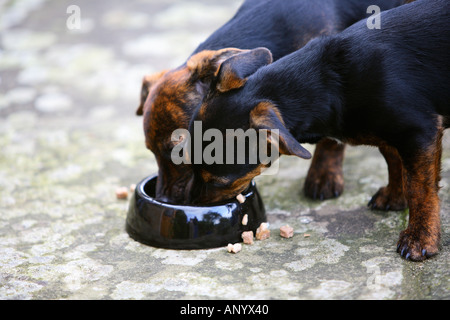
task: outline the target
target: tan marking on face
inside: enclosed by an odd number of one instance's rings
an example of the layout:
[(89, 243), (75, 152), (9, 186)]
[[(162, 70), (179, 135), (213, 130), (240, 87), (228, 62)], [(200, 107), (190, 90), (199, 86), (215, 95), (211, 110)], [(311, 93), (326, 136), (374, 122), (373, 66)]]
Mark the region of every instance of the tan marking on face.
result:
[[(237, 179), (230, 185), (226, 187), (215, 188), (207, 190), (205, 194), (202, 194), (198, 201), (201, 203), (213, 203), (231, 199), (235, 198), (239, 194), (243, 192), (249, 185), (254, 177), (258, 176), (262, 170), (266, 166), (260, 165), (254, 169), (243, 176)], [(215, 176), (210, 173), (205, 171), (206, 172), (202, 172), (202, 177), (206, 183), (207, 181), (219, 181), (224, 178), (222, 177)], [(226, 184), (229, 183), (229, 179), (226, 178), (222, 182)]]

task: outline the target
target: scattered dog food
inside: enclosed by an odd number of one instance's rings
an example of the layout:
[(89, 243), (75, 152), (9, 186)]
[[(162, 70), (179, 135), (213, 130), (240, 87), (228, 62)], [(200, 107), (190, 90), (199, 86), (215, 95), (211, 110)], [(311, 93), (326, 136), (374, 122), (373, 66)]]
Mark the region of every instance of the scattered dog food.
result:
[(242, 225), (246, 226), (248, 223), (248, 214), (245, 214), (243, 217), (242, 221)]
[(233, 244), (229, 243), (231, 244), (228, 244), (227, 249), (229, 253), (237, 253), (242, 250), (242, 245), (239, 243)]
[(134, 192), (136, 188), (136, 184), (131, 184), (129, 190), (130, 188), (130, 192), (133, 193)]
[(306, 238), (310, 237), (310, 234), (304, 234), (304, 238)]
[(284, 238), (289, 238), (293, 237), (294, 233), (294, 229), (288, 225), (286, 225), (281, 227), (280, 228), (280, 236)]
[(246, 231), (244, 232), (243, 232), (241, 236), (243, 240), (244, 244), (251, 244), (249, 245), (253, 244), (253, 231)]
[(236, 198), (241, 204), (245, 202), (246, 198), (241, 194), (240, 193), (237, 197), (236, 195)]
[(259, 227), (257, 228), (256, 232), (256, 236), (255, 236), (257, 240), (264, 240), (269, 238), (270, 236), (270, 231), (268, 228), (269, 224), (267, 223), (261, 223)]
[(127, 199), (128, 197), (128, 188), (124, 187), (120, 187), (116, 189), (116, 198), (119, 199)]

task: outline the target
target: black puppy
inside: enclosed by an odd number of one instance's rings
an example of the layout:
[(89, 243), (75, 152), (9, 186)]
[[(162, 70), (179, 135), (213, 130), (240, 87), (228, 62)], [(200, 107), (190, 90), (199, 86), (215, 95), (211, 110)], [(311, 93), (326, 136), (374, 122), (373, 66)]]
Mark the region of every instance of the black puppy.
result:
[[(271, 54), (267, 49), (261, 48), (237, 55), (223, 62), (209, 92), (191, 122), (191, 135), (195, 150), (196, 133), (193, 127), (196, 119), (202, 121), (203, 132), (209, 128), (226, 129), (279, 129), (279, 153), (307, 158), (311, 155), (299, 143), (314, 143), (325, 137), (331, 137), (350, 144), (376, 146), (394, 156), (388, 164), (390, 179), (395, 177), (404, 190), (409, 207), (409, 226), (401, 232), (397, 250), (404, 258), (420, 261), (437, 253), (440, 239), (440, 210), (438, 194), (440, 176), (441, 140), (444, 129), (450, 127), (450, 2), (446, 0), (419, 0), (412, 3), (381, 13), (381, 29), (368, 29), (365, 21), (360, 21), (338, 35), (313, 40), (302, 49), (271, 64)], [(200, 164), (194, 165), (195, 178), (191, 191), (192, 199), (202, 202), (212, 199), (217, 200), (241, 193), (264, 164), (248, 164), (212, 165)], [(268, 144), (275, 140), (269, 135)]]
[[(377, 5), (383, 11), (402, 4), (405, 0), (246, 0), (232, 19), (222, 26), (202, 43), (187, 60), (184, 64), (174, 69), (157, 73), (144, 78), (141, 93), (141, 103), (136, 114), (144, 116), (143, 122), (147, 146), (154, 154), (159, 167), (156, 195), (159, 200), (182, 204), (185, 200), (185, 186), (193, 174), (190, 165), (174, 164), (171, 160), (171, 152), (178, 142), (171, 139), (172, 133), (179, 128), (187, 129), (193, 112), (203, 98), (221, 62), (230, 57), (251, 48), (264, 47), (270, 49), (275, 60), (293, 52), (302, 47), (310, 40), (321, 35), (336, 34), (360, 19), (367, 17), (367, 10), (370, 5)], [(337, 196), (343, 191), (342, 162), (344, 147), (331, 140), (325, 139), (318, 144), (305, 187), (306, 194), (311, 197), (324, 199)]]

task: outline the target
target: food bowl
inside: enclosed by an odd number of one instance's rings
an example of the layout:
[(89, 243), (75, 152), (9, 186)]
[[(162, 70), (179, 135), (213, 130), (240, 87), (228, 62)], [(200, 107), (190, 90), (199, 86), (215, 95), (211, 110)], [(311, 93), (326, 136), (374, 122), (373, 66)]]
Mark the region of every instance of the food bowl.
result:
[[(245, 201), (241, 203), (236, 198), (225, 202), (207, 206), (199, 206), (177, 205), (160, 202), (154, 198), (157, 178), (157, 174), (144, 179), (137, 185), (130, 201), (126, 222), (126, 230), (131, 238), (144, 244), (156, 247), (172, 249), (204, 249), (225, 246), (229, 243), (242, 242), (241, 234), (245, 231), (255, 231), (262, 222), (266, 222), (265, 207), (253, 181), (243, 194)], [(245, 215), (244, 223), (242, 223)]]

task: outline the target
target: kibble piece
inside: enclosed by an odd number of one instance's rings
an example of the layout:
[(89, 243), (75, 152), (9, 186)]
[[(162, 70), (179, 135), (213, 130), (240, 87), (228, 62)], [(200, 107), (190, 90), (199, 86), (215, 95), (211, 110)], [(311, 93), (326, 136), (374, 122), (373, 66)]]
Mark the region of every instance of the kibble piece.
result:
[(270, 236), (270, 231), (268, 228), (268, 223), (261, 223), (259, 227), (257, 228), (256, 232), (256, 236), (255, 236), (257, 240), (264, 240), (269, 238)]
[(284, 238), (289, 238), (293, 237), (294, 233), (294, 229), (288, 225), (286, 225), (281, 227), (280, 228), (280, 236)]
[(128, 197), (128, 188), (124, 187), (120, 187), (116, 189), (116, 198), (119, 199), (127, 199)]
[(244, 244), (251, 244), (249, 245), (253, 244), (253, 231), (246, 231), (244, 232), (243, 232), (241, 236), (243, 240)]
[(304, 237), (305, 238), (311, 237), (310, 236), (310, 234), (306, 234), (305, 232)]
[(237, 197), (236, 195), (236, 198), (241, 204), (245, 202), (246, 198), (241, 194), (240, 193)]
[(129, 188), (131, 193), (133, 193), (134, 192), (136, 188), (136, 184), (131, 184)]
[(227, 248), (228, 252), (233, 253), (237, 253), (242, 250), (242, 245), (239, 243), (233, 244), (229, 243), (231, 244), (228, 244)]
[(242, 221), (242, 225), (246, 226), (248, 223), (248, 214), (245, 214), (243, 217)]
[(232, 253), (237, 253), (241, 251), (242, 249), (242, 245), (239, 243), (237, 243), (233, 245), (233, 248)]

